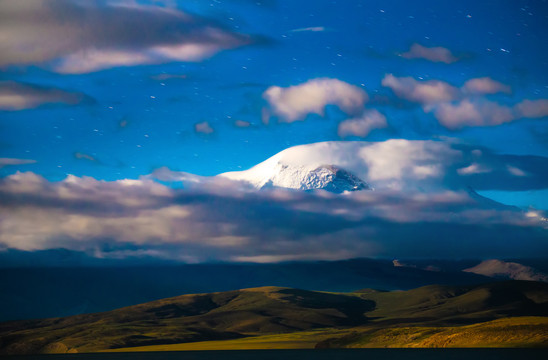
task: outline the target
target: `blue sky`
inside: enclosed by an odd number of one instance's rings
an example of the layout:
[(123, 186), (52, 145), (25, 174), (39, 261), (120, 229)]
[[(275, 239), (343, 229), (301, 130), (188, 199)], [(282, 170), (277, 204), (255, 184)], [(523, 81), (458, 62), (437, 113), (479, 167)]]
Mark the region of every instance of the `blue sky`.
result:
[[(319, 77), (336, 78), (364, 88), (370, 94), (389, 94), (389, 90), (381, 86), (381, 80), (386, 73), (417, 78), (442, 80), (458, 86), (471, 78), (488, 76), (512, 87), (512, 93), (492, 96), (502, 103), (515, 103), (524, 99), (548, 98), (548, 50), (541, 38), (547, 27), (547, 6), (544, 2), (512, 1), (465, 1), (456, 3), (423, 1), (417, 3), (361, 1), (336, 2), (326, 1), (278, 1), (259, 3), (243, 1), (186, 1), (175, 4), (182, 10), (206, 17), (238, 32), (262, 37), (254, 44), (223, 52), (197, 63), (180, 62), (155, 65), (121, 67), (83, 74), (57, 74), (37, 64), (26, 66), (9, 65), (2, 72), (3, 79), (81, 92), (93, 98), (93, 103), (68, 107), (50, 105), (31, 110), (2, 112), (2, 154), (6, 157), (36, 159), (37, 164), (1, 169), (4, 174), (20, 170), (31, 170), (57, 180), (66, 174), (87, 175), (103, 179), (134, 178), (161, 166), (207, 175), (249, 167), (291, 145), (338, 139), (336, 125), (345, 116), (333, 110), (328, 119), (312, 119), (303, 123), (262, 125), (261, 121), (262, 93), (269, 85), (291, 86)], [(440, 127), (432, 117), (418, 109), (398, 110), (378, 106), (395, 129), (373, 132), (367, 140), (382, 140), (395, 137), (428, 139), (437, 136), (457, 137), (507, 153), (547, 155), (545, 120), (525, 120), (496, 127), (466, 129), (455, 132)], [(465, 58), (452, 64), (436, 63), (420, 59), (410, 60), (400, 57), (415, 42), (429, 47), (442, 46)], [(208, 120), (215, 132), (207, 137), (193, 132), (193, 124)], [(233, 122), (239, 118), (256, 126), (246, 129), (234, 128)], [(98, 163), (73, 158), (77, 152), (94, 156)], [(291, 31), (317, 27), (325, 31)], [(158, 80), (163, 74), (184, 76)], [(124, 129), (118, 125), (125, 120), (128, 124)]]
[[(447, 141), (485, 149), (493, 154), (526, 155), (548, 158), (548, 47), (544, 38), (548, 30), (548, 1), (334, 1), (248, 0), (122, 1), (41, 1), (5, 1), (0, 7), (0, 31), (7, 35), (0, 40), (0, 177), (7, 178), (18, 172), (31, 172), (54, 184), (70, 175), (109, 181), (138, 178), (162, 167), (204, 176), (246, 169), (291, 146), (326, 141), (364, 140), (377, 142), (393, 139)], [(294, 119), (278, 111), (282, 99), (272, 100), (265, 95), (269, 89), (314, 84), (314, 79), (336, 79), (348, 85), (353, 93), (365, 92), (367, 99), (360, 104), (362, 113), (354, 114), (332, 99), (320, 104), (323, 113), (306, 112)], [(481, 193), (503, 203), (548, 210), (548, 180), (543, 174), (533, 188), (523, 187), (518, 193), (489, 189)], [(363, 132), (356, 127), (368, 123), (373, 112), (383, 118)], [(360, 119), (352, 124), (341, 125), (352, 119)]]

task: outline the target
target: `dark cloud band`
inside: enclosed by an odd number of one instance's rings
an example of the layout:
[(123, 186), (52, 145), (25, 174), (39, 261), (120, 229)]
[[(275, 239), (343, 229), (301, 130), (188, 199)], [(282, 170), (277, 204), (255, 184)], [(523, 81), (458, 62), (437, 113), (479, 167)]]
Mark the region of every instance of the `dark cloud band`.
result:
[[(106, 182), (71, 176), (61, 182), (53, 183), (31, 173), (18, 173), (0, 181), (0, 243), (2, 247), (29, 250), (61, 248), (88, 252), (100, 256), (135, 256), (127, 248), (135, 248), (162, 258), (195, 262), (211, 260), (238, 261), (275, 261), (305, 259), (337, 259), (363, 256), (434, 257), (530, 256), (548, 251), (546, 223), (542, 216), (492, 202), (472, 192), (462, 191), (441, 191), (428, 194), (387, 190), (358, 192), (344, 195), (276, 189), (249, 192), (230, 182), (217, 186), (174, 190), (148, 179)], [(105, 255), (100, 250), (107, 244), (110, 249), (121, 248), (123, 252), (110, 251)]]
[(234, 48), (251, 43), (253, 39), (249, 36), (238, 34), (208, 19), (188, 14), (175, 9), (122, 3), (104, 4), (96, 1), (90, 2), (64, 0), (9, 0), (0, 3), (0, 31), (3, 35), (0, 40), (0, 66), (15, 64), (36, 64), (47, 63), (56, 71), (64, 73), (84, 73), (113, 67), (167, 62), (172, 61), (199, 61), (226, 49)]

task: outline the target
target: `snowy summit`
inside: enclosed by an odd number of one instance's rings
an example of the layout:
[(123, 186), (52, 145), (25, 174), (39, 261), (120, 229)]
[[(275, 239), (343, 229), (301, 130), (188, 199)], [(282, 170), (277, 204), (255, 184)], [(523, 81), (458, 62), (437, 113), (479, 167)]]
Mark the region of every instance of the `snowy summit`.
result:
[(276, 187), (305, 190), (321, 189), (336, 193), (348, 191), (371, 190), (369, 184), (350, 171), (338, 165), (319, 163), (320, 160), (310, 156), (310, 150), (316, 146), (305, 145), (287, 149), (277, 154), (248, 170), (224, 173), (219, 176), (233, 180), (246, 182), (258, 189)]

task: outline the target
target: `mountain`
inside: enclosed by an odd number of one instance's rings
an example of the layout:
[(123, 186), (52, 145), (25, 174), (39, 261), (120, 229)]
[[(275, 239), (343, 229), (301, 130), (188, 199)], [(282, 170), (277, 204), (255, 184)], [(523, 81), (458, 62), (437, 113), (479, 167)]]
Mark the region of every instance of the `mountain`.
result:
[[(348, 336), (372, 332), (393, 331), (398, 328), (430, 329), (429, 335), (440, 334), (432, 329), (467, 326), (482, 322), (526, 316), (548, 316), (548, 284), (536, 282), (509, 281), (489, 284), (458, 287), (433, 285), (407, 291), (382, 292), (330, 293), (279, 287), (265, 287), (215, 293), (178, 296), (106, 312), (50, 319), (0, 323), (0, 353), (7, 354), (77, 352), (91, 352), (118, 349), (122, 351), (145, 350), (166, 350), (173, 346), (185, 346), (189, 343), (231, 341), (236, 348), (251, 339), (268, 335), (286, 338), (286, 346), (296, 346), (305, 338), (307, 346), (334, 347)], [(518, 318), (521, 329), (526, 332), (520, 340), (527, 346), (546, 344), (546, 338), (538, 338), (534, 334), (548, 330), (548, 323), (545, 318)], [(498, 346), (505, 344), (502, 330), (497, 333)], [(503, 331), (511, 335), (509, 324)], [(269, 349), (268, 341), (262, 345)]]
[(513, 262), (508, 262), (496, 259), (492, 259), (490, 260), (486, 260), (475, 266), (462, 270), (465, 272), (473, 273), (490, 277), (494, 277), (518, 280), (527, 280), (548, 282), (548, 275), (543, 273), (532, 267)]
[(277, 187), (303, 190), (322, 189), (337, 193), (341, 193), (347, 191), (368, 190), (372, 188), (361, 176), (367, 174), (367, 169), (359, 154), (362, 148), (370, 147), (372, 143), (360, 142), (324, 142), (291, 147), (278, 153), (248, 170), (223, 173), (216, 176), (246, 183), (257, 189)]
[[(548, 160), (534, 157), (512, 157), (493, 154), (482, 148), (475, 148), (461, 144), (433, 141), (393, 139), (381, 142), (351, 141), (330, 141), (294, 146), (280, 152), (247, 170), (222, 173), (216, 177), (241, 181), (257, 188), (272, 186), (303, 190), (323, 188), (337, 179), (343, 183), (343, 187), (358, 190), (372, 188), (380, 190), (387, 189), (401, 191), (433, 192), (437, 191), (473, 189), (477, 191), (490, 190), (520, 190), (541, 188), (546, 175), (543, 169), (547, 168)], [(191, 183), (205, 181), (188, 175), (166, 170), (155, 175), (165, 180), (185, 180)], [(530, 175), (526, 176), (515, 176), (516, 172), (508, 169), (518, 169)]]
[[(375, 259), (357, 259), (340, 261), (292, 262), (268, 264), (238, 263), (186, 264), (151, 264), (99, 262), (95, 259), (85, 261), (85, 257), (78, 253), (70, 257), (70, 252), (61, 250), (58, 257), (54, 251), (46, 251), (41, 255), (35, 252), (19, 252), (19, 263), (12, 264), (13, 268), (0, 268), (0, 321), (64, 316), (105, 311), (163, 298), (186, 294), (224, 291), (261, 286), (265, 284), (321, 291), (347, 292), (367, 287), (388, 290), (405, 290), (431, 284), (458, 285), (490, 282), (489, 277), (460, 271), (478, 264), (479, 260), (426, 262), (415, 267), (394, 267), (391, 260)], [(444, 271), (437, 272), (422, 270), (433, 264)], [(9, 262), (4, 262), (0, 251), (0, 264), (7, 267)], [(60, 257), (67, 259), (66, 263), (57, 261)], [(81, 259), (81, 264), (74, 259)]]
[(366, 190), (371, 189), (369, 185), (351, 172), (336, 165), (322, 164), (312, 161), (305, 161), (301, 163), (294, 162), (298, 154), (294, 154), (304, 147), (297, 147), (297, 149), (293, 148), (283, 151), (250, 169), (245, 171), (223, 173), (217, 176), (248, 183), (252, 186), (259, 189), (273, 187), (277, 187), (302, 190), (322, 189), (336, 193), (341, 193), (347, 191), (353, 191)]

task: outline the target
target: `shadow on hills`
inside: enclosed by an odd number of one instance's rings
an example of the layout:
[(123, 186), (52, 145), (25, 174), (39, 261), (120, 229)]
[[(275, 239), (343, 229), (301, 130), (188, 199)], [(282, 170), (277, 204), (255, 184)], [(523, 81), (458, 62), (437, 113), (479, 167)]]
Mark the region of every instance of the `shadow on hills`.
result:
[(342, 296), (333, 294), (313, 292), (305, 290), (295, 289), (284, 289), (279, 291), (279, 293), (288, 295), (282, 299), (304, 308), (321, 309), (327, 309), (332, 308), (337, 310), (344, 314), (347, 318), (345, 325), (357, 325), (367, 322), (367, 318), (364, 313), (375, 309), (376, 303), (371, 300), (362, 299), (358, 297), (354, 297)]

